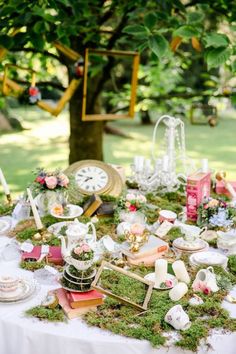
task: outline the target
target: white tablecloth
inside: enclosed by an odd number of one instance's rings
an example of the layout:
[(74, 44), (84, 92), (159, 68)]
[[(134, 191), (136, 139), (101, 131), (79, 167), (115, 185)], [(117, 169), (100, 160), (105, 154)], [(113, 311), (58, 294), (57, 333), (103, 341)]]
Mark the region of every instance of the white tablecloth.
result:
[[(80, 319), (71, 320), (66, 323), (45, 323), (33, 318), (27, 318), (24, 314), (25, 310), (40, 304), (46, 295), (53, 287), (42, 285), (39, 292), (31, 299), (22, 303), (16, 304), (0, 304), (0, 354), (162, 354), (166, 353), (171, 354), (188, 354), (192, 352), (184, 351), (176, 347), (162, 347), (159, 349), (154, 349), (148, 341), (131, 339), (121, 336), (115, 335), (107, 331), (101, 330), (95, 327), (89, 327)], [(215, 332), (209, 337), (208, 342), (213, 348), (208, 350), (204, 344), (198, 351), (199, 354), (212, 353), (223, 354), (221, 353), (236, 354), (236, 333), (226, 334), (219, 332)], [(25, 275), (33, 274), (24, 270), (20, 269), (15, 261), (8, 262), (0, 261), (0, 274), (7, 274), (12, 272)], [(226, 304), (225, 307), (229, 309), (232, 317), (236, 317), (236, 305)], [(1, 246), (4, 241), (8, 242), (9, 239), (1, 236)], [(234, 293), (236, 296), (236, 289)]]

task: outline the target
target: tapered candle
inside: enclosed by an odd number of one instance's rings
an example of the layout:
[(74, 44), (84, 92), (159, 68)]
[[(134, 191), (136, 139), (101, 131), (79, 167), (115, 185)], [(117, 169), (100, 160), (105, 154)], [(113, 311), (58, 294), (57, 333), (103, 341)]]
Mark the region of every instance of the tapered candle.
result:
[(201, 168), (202, 172), (207, 173), (209, 170), (208, 163), (208, 159), (204, 158), (206, 159), (202, 159), (201, 161), (202, 167)]
[(168, 155), (164, 155), (163, 157), (162, 164), (162, 169), (164, 172), (168, 172), (169, 166), (169, 159)]
[(34, 218), (36, 225), (36, 226), (38, 230), (43, 229), (43, 225), (37, 209), (33, 198), (31, 192), (29, 188), (27, 188), (27, 192), (30, 203), (32, 210)]
[(1, 168), (0, 169), (0, 181), (2, 185), (4, 192), (6, 195), (10, 195), (10, 190), (7, 183)]
[(187, 285), (185, 283), (181, 282), (174, 286), (174, 288), (170, 290), (169, 295), (170, 299), (173, 301), (178, 301), (187, 293), (188, 289)]
[(163, 259), (157, 259), (155, 263), (155, 284), (158, 286), (162, 283), (166, 281), (167, 277), (167, 269), (168, 263), (167, 265), (167, 260)]
[(190, 278), (186, 268), (184, 262), (180, 260), (176, 260), (172, 265), (173, 270), (177, 279), (182, 282), (189, 284), (190, 280)]

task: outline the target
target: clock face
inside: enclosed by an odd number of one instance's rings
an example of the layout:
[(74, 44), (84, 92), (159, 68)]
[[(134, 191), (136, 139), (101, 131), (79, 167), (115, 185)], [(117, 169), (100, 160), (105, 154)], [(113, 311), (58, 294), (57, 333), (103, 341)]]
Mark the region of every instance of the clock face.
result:
[(75, 179), (79, 187), (79, 188), (88, 193), (97, 193), (104, 189), (107, 185), (109, 181), (108, 173), (101, 168), (96, 166), (90, 166), (86, 166), (82, 167), (77, 170), (75, 175)]

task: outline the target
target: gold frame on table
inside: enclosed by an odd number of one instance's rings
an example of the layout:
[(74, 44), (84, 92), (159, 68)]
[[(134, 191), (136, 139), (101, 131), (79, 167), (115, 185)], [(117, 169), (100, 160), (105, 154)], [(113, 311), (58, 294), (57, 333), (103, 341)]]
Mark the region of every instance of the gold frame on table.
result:
[(95, 193), (100, 195), (103, 194), (110, 195), (116, 197), (117, 197), (122, 193), (123, 187), (123, 182), (118, 172), (113, 168), (109, 165), (101, 161), (95, 160), (83, 160), (74, 163), (67, 168), (64, 172), (66, 175), (74, 174), (76, 173), (78, 169), (80, 169), (84, 167), (94, 166), (98, 167), (102, 169), (107, 173), (108, 177), (108, 182), (106, 186), (99, 191), (99, 193), (92, 191), (94, 192), (88, 192), (83, 189), (79, 187), (77, 187), (79, 193), (83, 194), (84, 195), (91, 195)]
[[(135, 52), (115, 50), (111, 51), (107, 50), (85, 49), (84, 68), (84, 74), (83, 89), (82, 112), (82, 121), (91, 121), (112, 120), (121, 119), (134, 118), (135, 110), (136, 93), (138, 77), (139, 57), (139, 53)], [(130, 99), (129, 110), (127, 114), (114, 114), (110, 113), (104, 114), (86, 114), (87, 92), (87, 81), (88, 73), (89, 57), (89, 53), (91, 53), (109, 56), (133, 57), (132, 71), (131, 84), (131, 92)]]
[[(99, 268), (95, 278), (91, 285), (91, 287), (100, 292), (108, 296), (110, 296), (114, 298), (119, 301), (132, 306), (138, 310), (145, 311), (146, 311), (151, 297), (154, 284), (154, 283), (148, 280), (143, 278), (136, 274), (121, 268), (113, 265), (110, 263), (106, 261), (102, 261), (100, 268)], [(112, 292), (103, 288), (99, 285), (99, 281), (102, 273), (104, 269), (109, 269), (122, 274), (138, 281), (144, 284), (148, 287), (144, 301), (142, 305), (140, 305), (132, 301), (112, 293)]]

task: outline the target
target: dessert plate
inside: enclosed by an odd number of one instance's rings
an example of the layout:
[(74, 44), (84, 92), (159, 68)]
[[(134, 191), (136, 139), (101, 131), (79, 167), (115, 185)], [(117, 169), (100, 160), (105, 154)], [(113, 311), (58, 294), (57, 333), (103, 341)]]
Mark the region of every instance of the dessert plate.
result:
[(83, 213), (83, 209), (79, 206), (73, 204), (69, 204), (66, 206), (67, 212), (68, 213), (60, 215), (56, 214), (53, 210), (53, 208), (51, 209), (50, 214), (56, 218), (61, 219), (70, 219), (78, 217), (82, 215)]
[(155, 284), (155, 273), (153, 272), (154, 273), (150, 273), (145, 276), (144, 279), (151, 281), (154, 283), (154, 289), (163, 290), (168, 290), (174, 287), (178, 282), (178, 281), (174, 275), (168, 273), (167, 276), (166, 281), (170, 281), (172, 284), (169, 286), (165, 286), (161, 287), (159, 284)]
[(48, 227), (48, 231), (56, 236), (61, 236), (59, 235), (65, 236), (65, 233), (61, 233), (61, 229), (67, 227), (74, 222), (72, 221), (63, 221), (65, 222), (60, 222), (53, 224)]

